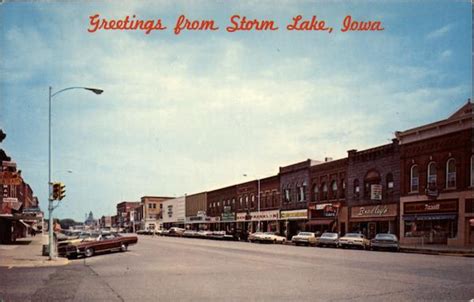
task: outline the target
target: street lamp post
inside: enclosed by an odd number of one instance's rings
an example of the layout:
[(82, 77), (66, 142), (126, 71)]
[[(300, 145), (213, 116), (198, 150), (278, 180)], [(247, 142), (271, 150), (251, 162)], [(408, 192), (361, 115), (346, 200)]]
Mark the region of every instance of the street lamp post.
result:
[(68, 90), (77, 89), (83, 89), (91, 91), (99, 96), (104, 90), (94, 88), (82, 87), (70, 87), (62, 89), (52, 94), (52, 88), (50, 85), (49, 90), (49, 107), (48, 128), (49, 132), (48, 139), (48, 197), (48, 208), (49, 224), (48, 233), (49, 245), (48, 243), (49, 251), (49, 260), (52, 260), (54, 256), (53, 247), (54, 247), (53, 242), (53, 221), (52, 214), (54, 209), (52, 189), (52, 177), (51, 173), (52, 165), (52, 159), (51, 155), (52, 147), (52, 135), (51, 120), (52, 102), (52, 98), (58, 94)]
[[(257, 231), (260, 231), (260, 191), (261, 193), (260, 184), (260, 178), (257, 178), (257, 190), (258, 194), (257, 199), (257, 218), (258, 216), (257, 223)], [(245, 177), (249, 176), (247, 174), (243, 174), (244, 178)]]

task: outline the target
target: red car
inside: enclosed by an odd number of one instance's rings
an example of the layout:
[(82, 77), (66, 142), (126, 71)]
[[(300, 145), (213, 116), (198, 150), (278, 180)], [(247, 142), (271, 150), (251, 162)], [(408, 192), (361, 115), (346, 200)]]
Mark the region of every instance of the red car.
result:
[(59, 255), (69, 258), (76, 258), (81, 255), (86, 257), (90, 257), (97, 253), (101, 253), (111, 251), (120, 251), (124, 252), (127, 251), (129, 245), (136, 244), (138, 240), (137, 236), (123, 236), (116, 233), (108, 233), (99, 235), (95, 240), (85, 240), (81, 242), (74, 244), (70, 244), (59, 249), (58, 250)]

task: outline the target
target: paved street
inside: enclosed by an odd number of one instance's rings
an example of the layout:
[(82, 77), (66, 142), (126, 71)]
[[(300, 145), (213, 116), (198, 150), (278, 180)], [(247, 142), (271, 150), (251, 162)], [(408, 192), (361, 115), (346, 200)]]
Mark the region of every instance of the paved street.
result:
[(307, 300), (349, 300), (358, 301), (375, 300), (458, 300), (467, 301), (474, 298), (474, 262), (472, 258), (368, 251), (243, 243), (181, 238), (140, 236), (138, 245), (132, 246), (128, 252), (99, 255), (91, 258), (74, 260), (70, 265), (56, 267), (0, 269), (0, 297), (7, 301), (45, 300), (78, 301), (166, 301), (189, 300), (198, 301), (219, 300), (284, 301)]

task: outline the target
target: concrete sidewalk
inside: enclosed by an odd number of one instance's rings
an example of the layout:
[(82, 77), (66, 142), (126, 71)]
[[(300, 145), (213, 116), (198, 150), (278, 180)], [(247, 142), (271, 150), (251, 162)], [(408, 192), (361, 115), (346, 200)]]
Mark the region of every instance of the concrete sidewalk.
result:
[(48, 243), (48, 236), (39, 234), (38, 236), (17, 239), (16, 244), (0, 245), (0, 267), (30, 267), (53, 266), (65, 265), (70, 262), (65, 258), (57, 258), (50, 261), (47, 256), (42, 256), (42, 245)]
[(474, 247), (469, 248), (449, 247), (445, 245), (436, 245), (401, 245), (401, 252), (414, 253), (428, 254), (437, 255), (462, 256), (467, 257), (474, 257)]

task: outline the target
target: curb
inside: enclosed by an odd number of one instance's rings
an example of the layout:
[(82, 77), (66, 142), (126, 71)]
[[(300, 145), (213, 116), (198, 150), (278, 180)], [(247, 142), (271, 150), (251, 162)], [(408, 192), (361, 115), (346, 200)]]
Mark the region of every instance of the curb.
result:
[(0, 267), (14, 268), (15, 267), (46, 267), (63, 266), (68, 264), (71, 262), (67, 259), (63, 259), (61, 258), (55, 259), (50, 261), (49, 259), (28, 259), (20, 258), (16, 259), (15, 258), (11, 259), (2, 259), (2, 261), (0, 261)]

